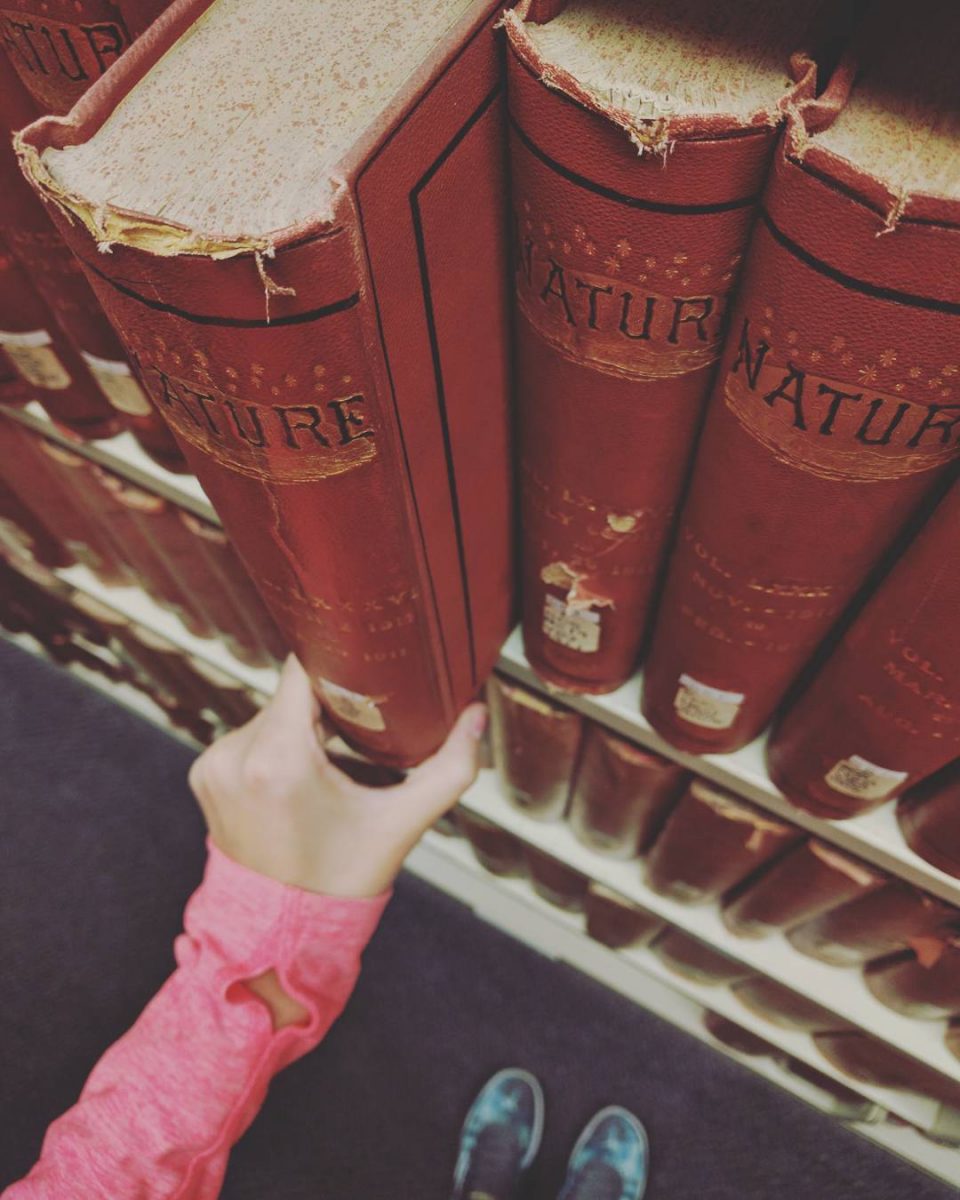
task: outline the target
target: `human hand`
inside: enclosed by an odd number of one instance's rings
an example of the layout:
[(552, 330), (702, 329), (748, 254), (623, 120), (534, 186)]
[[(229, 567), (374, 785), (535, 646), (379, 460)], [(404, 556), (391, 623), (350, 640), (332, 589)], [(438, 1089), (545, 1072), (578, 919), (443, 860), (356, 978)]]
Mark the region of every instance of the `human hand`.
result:
[(285, 663), (275, 696), (250, 722), (218, 739), (194, 761), (188, 779), (203, 811), (213, 843), (233, 860), (278, 881), (333, 896), (360, 897), (380, 895), (392, 882), (405, 857), (434, 820), (451, 807), (477, 776), (479, 743), (486, 723), (486, 708), (480, 704), (470, 705), (461, 715), (442, 748), (393, 787), (369, 788), (355, 782), (331, 763), (321, 743), (318, 724), (319, 710), (308, 677), (292, 655)]

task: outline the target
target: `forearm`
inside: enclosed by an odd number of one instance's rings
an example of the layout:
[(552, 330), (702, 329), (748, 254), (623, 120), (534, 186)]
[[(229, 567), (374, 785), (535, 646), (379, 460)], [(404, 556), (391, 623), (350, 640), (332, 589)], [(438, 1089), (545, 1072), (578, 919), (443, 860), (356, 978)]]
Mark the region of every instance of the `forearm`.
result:
[[(108, 1050), (90, 1075), (77, 1104), (49, 1128), (40, 1161), (25, 1179), (6, 1190), (2, 1200), (93, 1200), (98, 1196), (116, 1200), (206, 1200), (219, 1194), (229, 1151), (257, 1113), (273, 1074), (319, 1043), (347, 1001), (358, 973), (360, 955), (387, 900), (335, 900), (288, 888), (243, 869), (213, 850), (205, 881), (187, 907), (186, 932), (176, 943), (178, 967), (131, 1030)], [(246, 981), (263, 977), (268, 981), (252, 990)]]

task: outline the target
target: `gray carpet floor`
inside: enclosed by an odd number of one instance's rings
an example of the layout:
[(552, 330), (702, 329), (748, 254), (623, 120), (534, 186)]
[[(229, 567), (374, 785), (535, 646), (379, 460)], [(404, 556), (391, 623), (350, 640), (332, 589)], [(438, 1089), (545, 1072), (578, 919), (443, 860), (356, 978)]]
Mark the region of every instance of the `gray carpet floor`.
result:
[[(531, 1197), (553, 1200), (571, 1143), (584, 1120), (603, 1103), (623, 1103), (638, 1113), (649, 1128), (654, 1164), (650, 1200), (938, 1200), (958, 1193), (881, 1151), (720, 1055), (571, 970), (546, 959), (474, 918), (468, 909), (406, 876), (368, 952), (360, 984), (346, 1013), (321, 1048), (276, 1079), (262, 1113), (234, 1152), (223, 1194), (224, 1200), (445, 1200), (461, 1116), (478, 1086), (495, 1068), (518, 1063), (539, 1074), (547, 1094), (548, 1128)], [(37, 1155), (46, 1124), (73, 1101), (96, 1058), (130, 1023), (172, 967), (171, 945), (184, 904), (202, 872), (202, 826), (184, 780), (191, 755), (182, 745), (55, 668), (0, 640), (0, 1164), (0, 1189), (26, 1171)]]

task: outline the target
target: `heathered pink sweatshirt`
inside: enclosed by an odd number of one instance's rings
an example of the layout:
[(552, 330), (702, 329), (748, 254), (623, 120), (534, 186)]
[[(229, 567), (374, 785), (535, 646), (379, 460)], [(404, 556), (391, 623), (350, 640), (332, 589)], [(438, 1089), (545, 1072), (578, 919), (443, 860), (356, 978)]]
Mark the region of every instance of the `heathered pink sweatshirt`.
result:
[[(362, 951), (376, 927), (389, 898), (336, 899), (284, 885), (242, 867), (211, 846), (204, 880), (186, 907), (185, 932), (175, 941), (176, 969), (125, 1036), (108, 1049), (88, 1078), (76, 1105), (48, 1127), (40, 1160), (26, 1178), (4, 1190), (1, 1200), (209, 1200), (219, 1195), (230, 1149), (249, 1126), (262, 1103), (273, 1074), (317, 1046), (343, 1008), (358, 976)], [(306, 1023), (274, 1031), (268, 1007), (242, 984), (273, 968), (287, 993), (298, 1000), (310, 1014)]]

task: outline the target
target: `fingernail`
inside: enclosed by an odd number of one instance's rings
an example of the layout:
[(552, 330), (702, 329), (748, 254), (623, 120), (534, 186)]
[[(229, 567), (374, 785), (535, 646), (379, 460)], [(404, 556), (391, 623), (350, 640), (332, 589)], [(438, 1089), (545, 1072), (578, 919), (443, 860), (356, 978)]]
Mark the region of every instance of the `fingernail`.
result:
[(480, 739), (483, 735), (486, 729), (488, 721), (488, 711), (486, 707), (481, 705), (472, 713), (469, 724), (469, 731), (476, 739)]

